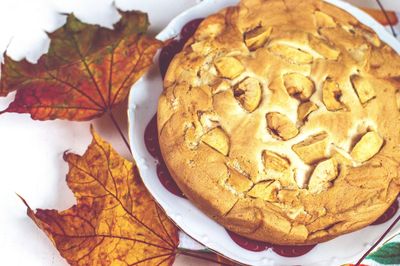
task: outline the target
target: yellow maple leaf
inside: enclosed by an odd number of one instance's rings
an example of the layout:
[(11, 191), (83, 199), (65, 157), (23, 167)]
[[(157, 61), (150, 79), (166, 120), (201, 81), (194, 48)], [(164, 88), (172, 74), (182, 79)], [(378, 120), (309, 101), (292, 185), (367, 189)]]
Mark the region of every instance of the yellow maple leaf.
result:
[(66, 210), (60, 212), (56, 210), (43, 210), (39, 209), (35, 212), (28, 206), (28, 215), (36, 224), (52, 241), (62, 256), (72, 265), (171, 265), (176, 257), (178, 242), (178, 229), (167, 217), (153, 200), (142, 183), (135, 164), (126, 160), (117, 154), (110, 145), (100, 138), (92, 129), (93, 140), (83, 156), (69, 153), (64, 154), (64, 159), (70, 166), (67, 181), (77, 200), (77, 204)]

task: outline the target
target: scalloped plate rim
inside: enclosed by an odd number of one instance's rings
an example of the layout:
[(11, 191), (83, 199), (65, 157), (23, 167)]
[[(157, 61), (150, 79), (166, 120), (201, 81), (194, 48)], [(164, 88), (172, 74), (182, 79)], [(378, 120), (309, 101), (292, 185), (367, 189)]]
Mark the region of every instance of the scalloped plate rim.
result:
[[(130, 143), (133, 155), (144, 183), (147, 188), (166, 213), (184, 232), (203, 245), (223, 255), (241, 263), (255, 265), (291, 265), (295, 263), (305, 265), (337, 265), (341, 263), (347, 263), (357, 260), (372, 244), (371, 242), (357, 243), (360, 247), (353, 254), (341, 255), (326, 252), (355, 239), (359, 239), (363, 236), (384, 231), (394, 218), (381, 225), (371, 226), (355, 232), (338, 237), (333, 240), (320, 244), (309, 253), (300, 257), (288, 258), (280, 256), (269, 250), (258, 252), (249, 251), (240, 247), (229, 237), (224, 228), (208, 217), (187, 200), (173, 195), (162, 186), (157, 176), (156, 169), (157, 161), (148, 152), (144, 144), (144, 131), (148, 123), (154, 115), (157, 109), (158, 98), (155, 93), (160, 94), (162, 90), (162, 83), (158, 69), (158, 53), (155, 57), (155, 63), (148, 73), (144, 76), (133, 86), (129, 97), (128, 112), (128, 126)], [(239, 0), (206, 0), (176, 16), (157, 36), (158, 39), (163, 40), (177, 36), (183, 25), (193, 19), (206, 16), (226, 6), (235, 4)], [(364, 12), (348, 3), (338, 0), (324, 0), (345, 10), (353, 15), (363, 23), (375, 30), (381, 39), (396, 50), (400, 55), (400, 43), (384, 29), (385, 28)], [(199, 227), (205, 227), (206, 231), (199, 229)], [(395, 228), (400, 231), (400, 224)]]

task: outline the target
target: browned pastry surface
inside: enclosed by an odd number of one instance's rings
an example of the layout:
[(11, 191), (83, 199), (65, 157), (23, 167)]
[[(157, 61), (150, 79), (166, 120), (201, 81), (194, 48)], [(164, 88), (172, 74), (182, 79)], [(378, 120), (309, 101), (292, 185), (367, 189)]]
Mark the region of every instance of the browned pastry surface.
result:
[(388, 208), (398, 195), (400, 186), (399, 166), (400, 156), (399, 136), (400, 128), (400, 63), (399, 56), (372, 31), (343, 10), (318, 0), (244, 0), (237, 6), (228, 8), (206, 18), (182, 51), (173, 59), (164, 81), (164, 91), (159, 100), (158, 115), (159, 140), (163, 156), (172, 176), (189, 199), (208, 215), (230, 230), (247, 237), (277, 244), (291, 244), (300, 245), (318, 243), (361, 228), (375, 221)]

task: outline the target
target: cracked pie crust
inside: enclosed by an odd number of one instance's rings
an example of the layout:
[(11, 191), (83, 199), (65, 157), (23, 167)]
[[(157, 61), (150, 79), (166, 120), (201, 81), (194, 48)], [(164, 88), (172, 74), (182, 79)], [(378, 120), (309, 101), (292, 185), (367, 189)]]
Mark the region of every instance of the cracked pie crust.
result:
[(170, 65), (164, 80), (164, 90), (159, 100), (158, 113), (158, 130), (160, 146), (164, 160), (172, 176), (186, 196), (205, 213), (229, 230), (249, 238), (277, 244), (304, 245), (318, 243), (361, 228), (375, 221), (396, 199), (400, 189), (399, 165), (400, 155), (399, 137), (400, 127), (400, 57), (371, 30), (345, 11), (319, 0), (242, 0), (238, 6), (229, 7), (205, 19)]

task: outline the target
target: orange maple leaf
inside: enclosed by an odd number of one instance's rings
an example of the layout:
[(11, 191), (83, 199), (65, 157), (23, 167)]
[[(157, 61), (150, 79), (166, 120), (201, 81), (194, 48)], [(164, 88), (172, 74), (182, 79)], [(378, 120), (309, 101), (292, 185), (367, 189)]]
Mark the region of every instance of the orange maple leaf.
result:
[(67, 153), (63, 156), (70, 168), (67, 177), (67, 182), (77, 200), (77, 204), (70, 208), (61, 212), (54, 210), (44, 210), (38, 209), (35, 213), (28, 205), (28, 215), (36, 224), (52, 241), (62, 256), (72, 265), (172, 265), (177, 251), (178, 241), (178, 230), (153, 200), (142, 183), (134, 164), (126, 160), (117, 154), (109, 144), (102, 140), (92, 129), (93, 140), (83, 156)]
[(153, 56), (163, 43), (155, 39), (143, 35), (149, 25), (147, 15), (137, 11), (128, 12), (120, 12), (121, 18), (119, 22), (114, 25), (114, 29), (109, 29), (94, 25), (89, 25), (81, 22), (72, 14), (68, 16), (66, 24), (62, 27), (49, 35), (51, 43), (48, 53), (42, 56), (36, 64), (32, 64), (25, 60), (17, 62), (5, 55), (5, 62), (2, 66), (2, 74), (0, 86), (0, 95), (4, 96), (17, 89), (15, 99), (4, 112), (30, 113), (32, 118), (39, 120), (64, 119), (79, 121), (92, 119), (100, 116), (109, 111), (112, 107), (125, 100), (129, 92), (130, 87), (137, 81), (153, 62)]
[(382, 11), (377, 9), (367, 8), (360, 8), (363, 10), (371, 16), (380, 23), (385, 26), (390, 25), (395, 25), (398, 23), (398, 19), (396, 13), (392, 11), (386, 11), (386, 16), (385, 13)]

